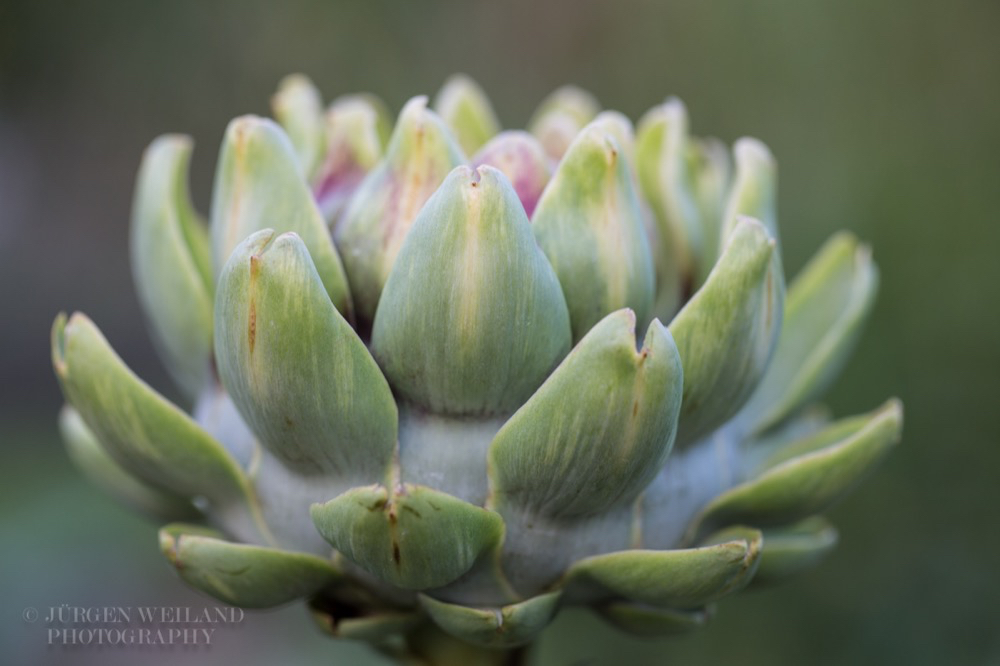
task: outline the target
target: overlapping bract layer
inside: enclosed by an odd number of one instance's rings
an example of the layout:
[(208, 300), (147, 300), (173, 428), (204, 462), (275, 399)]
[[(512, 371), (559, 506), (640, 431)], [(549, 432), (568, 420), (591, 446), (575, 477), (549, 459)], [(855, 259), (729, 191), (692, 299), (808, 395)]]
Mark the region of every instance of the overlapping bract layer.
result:
[[(774, 159), (760, 141), (740, 139), (730, 155), (718, 141), (690, 137), (685, 107), (673, 99), (647, 113), (638, 128), (579, 89), (563, 88), (544, 102), (525, 132), (503, 131), (483, 91), (464, 76), (450, 80), (429, 110), (424, 97), (408, 102), (390, 135), (383, 105), (369, 96), (340, 97), (326, 112), (307, 78), (285, 79), (273, 101), (278, 123), (248, 115), (231, 122), (220, 152), (208, 231), (186, 194), (190, 140), (172, 135), (155, 140), (143, 160), (133, 209), (132, 261), (139, 294), (158, 348), (178, 385), (197, 406), (193, 420), (134, 376), (85, 315), (58, 318), (53, 330), (53, 362), (68, 402), (61, 421), (68, 448), (86, 473), (126, 501), (162, 519), (187, 521), (163, 528), (160, 545), (188, 583), (229, 603), (260, 608), (308, 597), (320, 625), (333, 634), (379, 641), (430, 621), (461, 640), (495, 648), (528, 643), (564, 604), (587, 604), (616, 625), (643, 636), (675, 633), (704, 625), (714, 602), (752, 582), (772, 582), (813, 564), (836, 543), (836, 531), (819, 515), (851, 489), (900, 436), (901, 406), (892, 400), (874, 413), (829, 424), (806, 407), (835, 378), (872, 304), (878, 277), (868, 250), (846, 233), (833, 238), (786, 291), (777, 236)], [(190, 524), (200, 517), (221, 531)]]

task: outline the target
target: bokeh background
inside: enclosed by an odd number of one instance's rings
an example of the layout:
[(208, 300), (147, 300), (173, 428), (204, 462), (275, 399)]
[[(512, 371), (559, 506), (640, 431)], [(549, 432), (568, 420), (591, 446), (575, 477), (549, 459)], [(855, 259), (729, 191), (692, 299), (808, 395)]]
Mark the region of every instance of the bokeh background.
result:
[(724, 601), (712, 626), (698, 635), (665, 641), (630, 641), (579, 612), (560, 619), (535, 656), (535, 664), (1000, 664), (997, 557), (1000, 552), (1000, 353), (1000, 38), (1000, 3), (984, 0), (684, 2), (577, 0), (570, 2), (281, 2), (44, 2), (1, 0), (0, 5), (0, 566), (0, 661), (6, 663), (379, 664), (363, 646), (331, 642), (312, 629), (302, 607), (255, 615), (219, 634), (210, 650), (48, 649), (43, 625), (22, 620), (24, 607), (212, 605), (177, 582), (157, 550), (154, 527), (108, 500), (76, 475), (63, 453), (54, 424), (61, 399), (49, 365), (48, 332), (57, 310), (86, 310), (134, 370), (169, 395), (175, 395), (149, 344), (128, 273), (126, 228), (134, 176), (143, 147), (160, 132), (185, 132), (196, 138), (192, 186), (197, 205), (206, 211), (218, 142), (229, 118), (245, 112), (265, 113), (277, 80), (293, 70), (309, 74), (328, 98), (365, 89), (378, 92), (395, 111), (413, 94), (434, 93), (450, 72), (465, 71), (485, 86), (506, 126), (522, 126), (539, 100), (557, 85), (573, 81), (634, 118), (672, 93), (687, 102), (695, 132), (732, 140), (747, 133), (768, 142), (780, 163), (780, 217), (789, 276), (835, 229), (848, 228), (872, 243), (883, 276), (879, 302), (856, 356), (828, 399), (838, 415), (869, 410), (896, 393), (907, 407), (904, 443), (858, 493), (831, 512), (842, 533), (842, 545), (822, 566), (790, 585)]

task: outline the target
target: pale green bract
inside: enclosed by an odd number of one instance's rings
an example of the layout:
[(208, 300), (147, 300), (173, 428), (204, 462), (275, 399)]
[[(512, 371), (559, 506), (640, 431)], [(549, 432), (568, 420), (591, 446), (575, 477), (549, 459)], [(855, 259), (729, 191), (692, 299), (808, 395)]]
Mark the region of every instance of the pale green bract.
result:
[(304, 76), (284, 80), (273, 101), (277, 121), (247, 116), (232, 120), (221, 147), (208, 226), (193, 208), (186, 188), (191, 139), (165, 135), (151, 143), (140, 169), (131, 224), (132, 271), (157, 349), (193, 410), (187, 414), (133, 375), (86, 315), (58, 316), (52, 335), (53, 363), (67, 402), (60, 421), (69, 452), (85, 473), (127, 503), (170, 524), (161, 531), (161, 548), (187, 583), (229, 604), (259, 609), (306, 599), (319, 625), (335, 636), (363, 640), (406, 663), (501, 663), (536, 638), (563, 606), (584, 605), (626, 632), (647, 636), (676, 634), (705, 624), (716, 602), (750, 584), (773, 583), (813, 565), (836, 544), (837, 532), (821, 515), (860, 481), (899, 439), (903, 412), (895, 399), (867, 414), (831, 422), (814, 402), (836, 377), (873, 305), (878, 279), (869, 249), (845, 232), (832, 238), (786, 289), (777, 234), (775, 161), (763, 142), (741, 138), (730, 153), (718, 140), (690, 137), (685, 106), (674, 98), (647, 113), (637, 127), (581, 90), (563, 87), (542, 103), (526, 131), (503, 131), (484, 92), (467, 77), (452, 77), (432, 104), (422, 96), (406, 103), (393, 130), (383, 104), (367, 94), (340, 98), (324, 111), (319, 93)]

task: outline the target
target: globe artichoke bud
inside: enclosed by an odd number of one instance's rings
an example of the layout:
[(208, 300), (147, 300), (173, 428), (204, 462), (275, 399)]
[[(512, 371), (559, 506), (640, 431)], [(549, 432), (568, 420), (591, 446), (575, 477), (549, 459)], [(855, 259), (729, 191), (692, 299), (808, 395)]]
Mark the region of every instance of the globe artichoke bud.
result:
[(326, 113), (312, 84), (294, 76), (283, 81), (274, 103), (279, 123), (249, 115), (232, 120), (221, 144), (208, 229), (190, 202), (186, 180), (192, 141), (179, 135), (156, 138), (142, 159), (132, 212), (131, 248), (134, 277), (156, 348), (192, 410), (191, 416), (134, 375), (86, 315), (58, 316), (52, 331), (52, 362), (67, 402), (59, 421), (70, 454), (87, 476), (123, 501), (162, 521), (160, 548), (188, 584), (229, 604), (260, 609), (305, 599), (320, 627), (334, 636), (362, 640), (405, 663), (502, 663), (536, 638), (562, 607), (585, 606), (624, 631), (641, 636), (670, 635), (704, 626), (718, 601), (750, 585), (777, 583), (818, 563), (836, 544), (837, 532), (822, 514), (855, 487), (899, 440), (903, 408), (893, 399), (867, 414), (832, 421), (816, 403), (842, 367), (873, 305), (878, 275), (869, 249), (848, 233), (836, 234), (786, 289), (777, 234), (775, 159), (757, 139), (739, 139), (731, 153), (717, 140), (691, 137), (683, 104), (673, 99), (647, 113), (634, 134), (630, 120), (576, 89), (561, 89), (542, 105), (528, 132), (502, 131), (482, 90), (465, 77), (450, 80), (431, 111), (421, 96), (406, 103), (387, 142), (380, 102), (362, 95), (339, 99)]

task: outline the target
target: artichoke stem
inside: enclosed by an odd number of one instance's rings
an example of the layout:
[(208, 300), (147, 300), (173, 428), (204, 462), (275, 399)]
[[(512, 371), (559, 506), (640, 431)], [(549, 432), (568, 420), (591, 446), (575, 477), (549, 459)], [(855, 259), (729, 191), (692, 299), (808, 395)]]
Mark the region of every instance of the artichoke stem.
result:
[(407, 635), (406, 640), (410, 653), (399, 662), (408, 666), (525, 666), (527, 662), (528, 647), (522, 647), (511, 649), (493, 649), (481, 647), (462, 641), (446, 633), (428, 621)]

